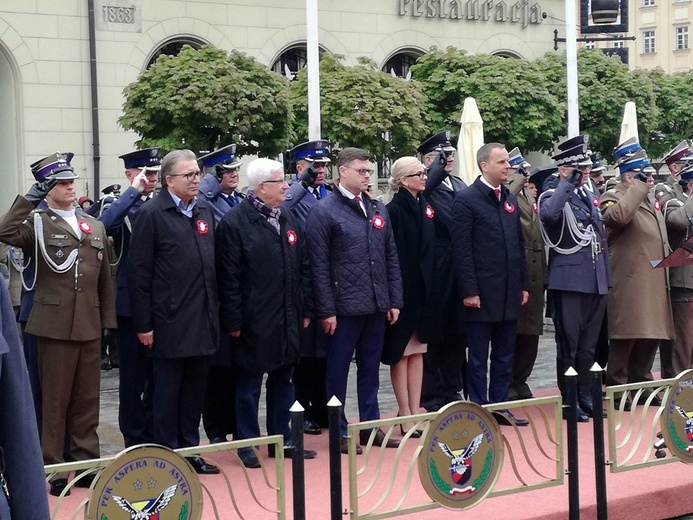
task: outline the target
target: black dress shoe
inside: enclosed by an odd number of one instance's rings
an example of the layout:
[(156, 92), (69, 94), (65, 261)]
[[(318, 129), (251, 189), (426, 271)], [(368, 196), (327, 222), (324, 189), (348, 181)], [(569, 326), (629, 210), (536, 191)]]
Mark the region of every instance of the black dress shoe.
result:
[(73, 487), (84, 488), (89, 488), (94, 480), (97, 474), (91, 473), (80, 477), (81, 472), (75, 472), (75, 478)]
[[(345, 437), (341, 437), (340, 442), (340, 450), (342, 454), (348, 454), (348, 439)], [(357, 443), (356, 448), (356, 454), (358, 455), (362, 454), (362, 449)]]
[(241, 460), (242, 464), (247, 468), (254, 469), (260, 468), (261, 464), (254, 450), (250, 448), (242, 448), (238, 450), (238, 455)]
[[(68, 485), (68, 482), (66, 478), (59, 478), (50, 482), (50, 495), (55, 496), (60, 496)], [(72, 493), (68, 490), (68, 491), (64, 493), (64, 496), (68, 496)]]
[[(317, 455), (316, 451), (304, 449), (304, 454), (303, 458), (307, 460), (314, 459)], [(293, 452), (293, 446), (284, 446), (284, 458), (292, 458)], [(268, 445), (268, 456), (271, 458), (275, 458), (275, 445)]]
[(216, 444), (221, 443), (228, 442), (227, 438), (223, 436), (218, 436), (210, 439), (210, 444)]
[(322, 431), (320, 426), (312, 419), (304, 419), (304, 433), (311, 435), (320, 435)]
[(202, 457), (198, 456), (194, 456), (192, 457), (185, 457), (191, 465), (193, 467), (197, 474), (218, 474), (221, 472), (217, 466), (207, 463)]
[[(385, 433), (380, 429), (378, 429), (375, 434), (373, 441), (373, 446), (381, 447), (385, 441)], [(363, 446), (368, 444), (371, 434), (371, 430), (363, 430), (359, 432), (359, 436), (360, 444)], [(391, 438), (386, 441), (385, 448), (396, 448), (400, 446), (400, 441)]]
[(516, 426), (527, 426), (530, 422), (524, 419), (516, 418), (510, 411), (506, 409), (507, 410), (499, 410), (493, 412), (493, 416), (496, 421), (499, 425), (505, 425), (509, 426), (514, 424)]
[[(662, 405), (662, 401), (657, 394), (653, 396), (649, 406), (654, 406), (659, 407)], [(645, 405), (650, 396), (648, 395), (642, 394), (638, 400), (638, 404), (641, 405)]]

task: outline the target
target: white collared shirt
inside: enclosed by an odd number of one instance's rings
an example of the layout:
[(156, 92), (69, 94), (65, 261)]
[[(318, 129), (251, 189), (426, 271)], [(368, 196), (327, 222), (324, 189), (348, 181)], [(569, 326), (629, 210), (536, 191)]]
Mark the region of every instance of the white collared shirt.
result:
[[(342, 194), (351, 200), (355, 199), (356, 195), (355, 195), (341, 186), (339, 183), (338, 188)], [(366, 209), (364, 205), (364, 197), (362, 193), (361, 195), (359, 195), (361, 201), (359, 204), (359, 206), (363, 212), (366, 217), (368, 216), (367, 213)]]
[(193, 215), (193, 209), (197, 201), (197, 197), (193, 197), (187, 207), (187, 209), (183, 204), (182, 199), (175, 195), (173, 192), (169, 191), (169, 195), (170, 194), (180, 212), (190, 219)]
[(82, 232), (79, 227), (75, 209), (67, 210), (62, 210), (53, 208), (49, 208), (54, 212), (65, 220), (75, 232), (76, 236), (80, 239), (82, 238)]

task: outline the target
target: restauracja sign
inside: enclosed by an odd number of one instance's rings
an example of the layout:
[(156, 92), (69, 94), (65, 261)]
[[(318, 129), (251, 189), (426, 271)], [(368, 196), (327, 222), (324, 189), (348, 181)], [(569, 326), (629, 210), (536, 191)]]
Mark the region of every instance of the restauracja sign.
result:
[(503, 23), (521, 24), (523, 30), (530, 24), (540, 24), (543, 20), (541, 7), (537, 2), (529, 6), (529, 0), (519, 0), (514, 3), (507, 3), (503, 0), (496, 1), (492, 0), (399, 0), (399, 16), (406, 16), (451, 19), (477, 21), (488, 21), (492, 19), (496, 22)]

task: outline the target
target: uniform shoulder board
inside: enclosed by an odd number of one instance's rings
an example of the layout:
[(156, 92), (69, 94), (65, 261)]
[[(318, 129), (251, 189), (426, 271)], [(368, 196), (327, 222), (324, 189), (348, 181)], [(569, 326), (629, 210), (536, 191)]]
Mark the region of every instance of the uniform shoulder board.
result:
[(611, 200), (607, 200), (601, 204), (602, 209), (604, 209), (604, 210), (617, 203), (616, 202), (616, 201)]

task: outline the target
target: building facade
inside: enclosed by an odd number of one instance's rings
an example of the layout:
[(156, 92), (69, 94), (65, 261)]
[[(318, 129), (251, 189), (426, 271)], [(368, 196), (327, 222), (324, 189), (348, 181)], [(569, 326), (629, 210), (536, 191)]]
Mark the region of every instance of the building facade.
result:
[[(122, 111), (123, 89), (151, 64), (161, 52), (171, 53), (186, 43), (194, 45), (212, 44), (227, 51), (235, 49), (248, 53), (276, 71), (290, 76), (305, 64), (305, 1), (299, 0), (1, 0), (0, 11), (0, 150), (5, 166), (0, 172), (0, 208), (8, 208), (15, 194), (24, 190), (33, 182), (28, 164), (57, 150), (74, 152), (73, 166), (80, 175), (77, 192), (94, 197), (94, 142), (98, 142), (100, 151), (98, 163), (100, 187), (123, 180), (123, 166), (117, 156), (133, 149), (138, 136), (119, 127), (117, 121)], [(370, 57), (385, 71), (405, 77), (412, 62), (432, 47), (454, 46), (472, 53), (492, 53), (512, 57), (534, 58), (552, 50), (553, 32), (563, 11), (563, 1), (549, 0), (319, 0), (319, 36), (321, 51), (343, 55), (348, 64), (355, 64), (358, 56)], [(91, 58), (96, 64), (94, 81), (90, 67)], [(98, 118), (98, 133), (92, 121), (93, 114)]]

